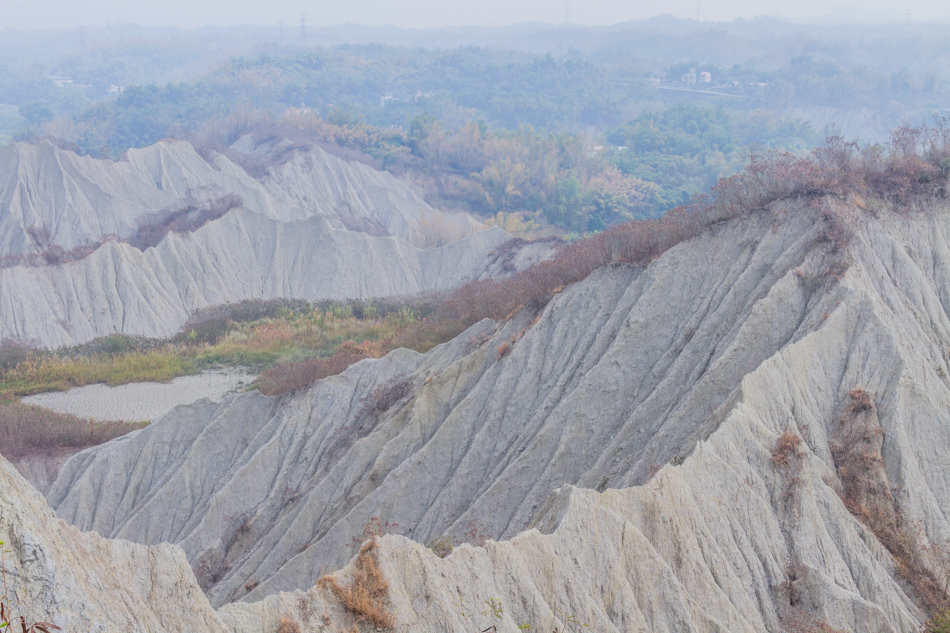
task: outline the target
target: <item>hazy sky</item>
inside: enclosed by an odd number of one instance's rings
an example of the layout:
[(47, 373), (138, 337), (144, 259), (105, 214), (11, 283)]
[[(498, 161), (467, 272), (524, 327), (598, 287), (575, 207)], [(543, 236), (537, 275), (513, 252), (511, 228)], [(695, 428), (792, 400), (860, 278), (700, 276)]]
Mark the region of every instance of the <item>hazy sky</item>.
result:
[(833, 0), (602, 0), (571, 1), (543, 0), (338, 0), (321, 2), (301, 0), (117, 0), (0, 0), (0, 28), (9, 27), (20, 29), (106, 26), (107, 22), (192, 28), (207, 25), (265, 24), (274, 26), (282, 18), (290, 28), (299, 23), (300, 12), (305, 12), (308, 25), (325, 26), (352, 23), (426, 28), (453, 25), (498, 26), (530, 21), (552, 23), (564, 23), (566, 7), (571, 22), (582, 24), (607, 24), (665, 14), (708, 20), (728, 20), (738, 17), (750, 18), (762, 15), (799, 18), (827, 16), (830, 12), (840, 17), (853, 13), (861, 17), (925, 19), (950, 15), (947, 3), (930, 0), (861, 0), (861, 10), (851, 10)]

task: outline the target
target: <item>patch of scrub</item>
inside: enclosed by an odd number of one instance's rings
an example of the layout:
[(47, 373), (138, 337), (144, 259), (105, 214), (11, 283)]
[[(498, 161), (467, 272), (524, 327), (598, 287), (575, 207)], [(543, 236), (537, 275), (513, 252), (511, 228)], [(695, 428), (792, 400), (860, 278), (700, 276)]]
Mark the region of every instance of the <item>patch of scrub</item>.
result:
[(240, 389), (254, 379), (255, 375), (234, 371), (230, 372), (212, 371), (196, 375), (179, 377), (167, 383), (148, 382), (134, 383), (113, 387), (100, 384), (74, 388), (68, 391), (39, 394), (23, 398), (21, 402), (41, 406), (58, 412), (99, 420), (156, 420), (179, 405), (190, 404), (203, 398), (219, 401), (230, 392)]

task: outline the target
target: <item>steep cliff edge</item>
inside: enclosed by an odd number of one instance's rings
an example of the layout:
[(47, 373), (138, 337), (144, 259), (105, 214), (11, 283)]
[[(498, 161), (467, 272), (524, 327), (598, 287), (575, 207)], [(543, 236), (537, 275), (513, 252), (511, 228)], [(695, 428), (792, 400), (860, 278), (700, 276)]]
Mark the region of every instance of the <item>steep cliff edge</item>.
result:
[(873, 214), (837, 199), (790, 199), (709, 228), (644, 266), (612, 265), (557, 294), (537, 316), (525, 312), (504, 323), (483, 322), (425, 356), (401, 350), (277, 399), (246, 393), (219, 404), (179, 409), (147, 429), (80, 453), (67, 462), (47, 497), (60, 516), (84, 529), (147, 543), (181, 543), (213, 603), (259, 599), (222, 608), (222, 618), (238, 631), (290, 614), (307, 630), (320, 630), (322, 609), (338, 624), (343, 616), (327, 587), (296, 594), (356, 553), (351, 543), (372, 517), (419, 543), (476, 532), (507, 541), (458, 548), (444, 560), (398, 536), (381, 538), (376, 557), (390, 584), (389, 601), (400, 630), (483, 630), (475, 621), (488, 600), (504, 604), (499, 631), (589, 623), (590, 630), (781, 631), (796, 625), (867, 631), (915, 631), (941, 599), (937, 550), (950, 538), (947, 449), (950, 445), (950, 317), (950, 216), (943, 207), (925, 212)]
[(4, 458), (0, 457), (0, 540), (4, 541), (6, 582), (9, 593), (9, 606), (16, 605), (13, 614), (28, 617), (28, 624), (36, 620), (47, 621), (67, 631), (97, 631), (105, 633), (147, 633), (157, 631), (224, 633), (228, 631), (202, 593), (182, 552), (178, 547), (166, 544), (149, 547), (125, 541), (104, 539), (95, 534), (84, 533), (56, 518), (40, 494), (29, 485)]

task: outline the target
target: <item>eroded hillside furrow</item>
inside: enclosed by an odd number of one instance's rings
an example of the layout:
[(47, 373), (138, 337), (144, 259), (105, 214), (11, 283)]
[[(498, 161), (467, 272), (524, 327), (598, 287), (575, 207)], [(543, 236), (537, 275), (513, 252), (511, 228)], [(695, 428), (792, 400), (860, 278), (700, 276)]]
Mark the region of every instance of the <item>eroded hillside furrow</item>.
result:
[[(311, 585), (322, 570), (344, 563), (354, 550), (349, 545), (373, 516), (424, 544), (444, 536), (457, 542), (467, 535), (511, 536), (536, 520), (550, 492), (568, 483), (598, 488), (630, 486), (645, 481), (664, 463), (681, 463), (721, 422), (720, 410), (747, 375), (798, 335), (806, 313), (825, 308), (798, 279), (824, 265), (825, 249), (814, 237), (816, 221), (804, 211), (773, 233), (767, 213), (720, 226), (702, 238), (681, 244), (645, 268), (611, 265), (555, 296), (535, 321), (526, 313), (501, 326), (486, 322), (423, 357), (402, 351), (381, 361), (363, 361), (344, 374), (284, 398), (271, 418), (249, 427), (232, 420), (247, 395), (221, 405), (168, 478), (127, 482), (145, 495), (135, 508), (118, 512), (107, 524), (89, 520), (91, 506), (107, 504), (112, 492), (88, 485), (114, 471), (136, 472), (135, 461), (174, 429), (161, 422), (135, 436), (139, 451), (99, 449), (100, 457), (82, 466), (85, 476), (64, 472), (62, 486), (54, 485), (49, 498), (62, 516), (86, 528), (145, 542), (160, 536), (181, 544), (199, 569), (216, 569), (207, 590), (215, 603)], [(403, 378), (414, 386), (410, 393), (368, 417), (363, 403), (378, 389)], [(223, 461), (201, 450), (206, 438), (218, 437), (227, 429), (226, 444), (240, 443), (246, 450)], [(199, 472), (211, 495), (188, 500), (179, 493)], [(238, 555), (231, 539), (239, 522), (246, 535)], [(190, 516), (188, 523), (169, 519), (168, 507), (182, 508), (171, 516)]]
[[(275, 162), (287, 144), (276, 141), (260, 146), (244, 138), (226, 155), (211, 152), (206, 161), (186, 141), (166, 142), (128, 153), (128, 159), (116, 162), (80, 157), (44, 142), (35, 145), (15, 144), (0, 149), (0, 171), (18, 175), (0, 181), (0, 340), (13, 339), (45, 347), (71, 346), (113, 333), (165, 337), (175, 334), (195, 310), (246, 299), (303, 298), (312, 300), (383, 297), (446, 289), (487, 273), (492, 251), (510, 238), (500, 229), (489, 229), (466, 214), (438, 212), (427, 205), (408, 185), (385, 173), (332, 157), (318, 148), (294, 148), (285, 161)], [(255, 178), (228, 157), (267, 165)], [(533, 250), (523, 265), (551, 256), (554, 246)], [(432, 234), (436, 219), (440, 233)]]
[[(181, 579), (172, 545), (150, 550), (114, 541), (121, 571), (130, 552), (145, 569), (166, 570), (154, 580), (162, 591), (168, 578), (189, 597), (192, 631), (344, 631), (369, 626), (365, 608), (399, 632), (547, 630), (737, 632), (842, 631), (917, 633), (947, 598), (938, 589), (950, 535), (950, 468), (945, 468), (950, 436), (950, 391), (945, 358), (950, 322), (941, 300), (943, 237), (950, 215), (874, 215), (827, 200), (849, 239), (828, 242), (822, 206), (789, 198), (764, 211), (721, 223), (641, 267), (610, 264), (554, 295), (536, 317), (525, 310), (503, 323), (484, 321), (425, 355), (400, 349), (278, 398), (249, 393), (178, 409), (153, 425), (76, 455), (64, 464), (47, 497), (62, 518), (83, 528), (147, 543), (179, 543), (218, 612), (212, 616), (193, 579)], [(67, 561), (73, 550), (52, 545), (61, 536), (34, 531), (48, 560), (17, 544), (18, 565), (41, 579), (41, 560)], [(360, 610), (345, 604), (360, 581), (382, 591)], [(86, 584), (97, 582), (106, 556), (86, 557)], [(151, 606), (154, 594), (135, 584), (117, 589)], [(358, 543), (369, 531), (394, 531), (360, 550)], [(24, 514), (48, 531), (60, 523)], [(424, 546), (438, 539), (444, 558)], [(74, 615), (74, 603), (49, 601)], [(87, 536), (69, 536), (90, 552)], [(0, 531), (12, 524), (3, 506)]]

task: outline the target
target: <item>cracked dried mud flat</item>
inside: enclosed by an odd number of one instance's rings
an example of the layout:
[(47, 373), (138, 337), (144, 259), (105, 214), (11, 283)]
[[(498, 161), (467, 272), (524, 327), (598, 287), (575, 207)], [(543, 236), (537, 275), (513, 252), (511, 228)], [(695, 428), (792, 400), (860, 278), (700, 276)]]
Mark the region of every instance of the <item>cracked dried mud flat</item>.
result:
[(208, 371), (195, 375), (178, 377), (166, 383), (152, 382), (132, 383), (115, 387), (99, 384), (73, 388), (67, 391), (40, 394), (22, 398), (22, 402), (47, 408), (62, 413), (103, 421), (107, 420), (124, 421), (153, 421), (165, 415), (178, 405), (189, 405), (204, 399), (219, 403), (227, 394), (239, 391), (254, 380), (255, 375), (237, 371)]

